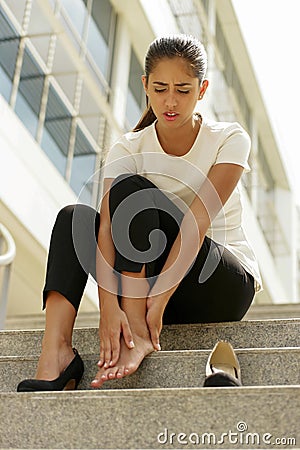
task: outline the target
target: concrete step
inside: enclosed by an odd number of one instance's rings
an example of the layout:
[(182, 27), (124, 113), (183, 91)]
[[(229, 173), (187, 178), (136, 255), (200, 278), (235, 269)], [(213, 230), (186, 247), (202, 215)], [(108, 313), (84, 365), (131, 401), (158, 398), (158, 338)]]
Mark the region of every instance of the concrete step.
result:
[(287, 303), (265, 304), (252, 304), (244, 318), (246, 320), (256, 319), (257, 320), (261, 319), (290, 318), (300, 318), (300, 302), (296, 303)]
[(278, 387), (203, 388), (134, 390), (90, 391), (81, 391), (53, 393), (0, 393), (0, 448), (47, 449), (142, 449), (217, 448), (221, 449), (278, 448), (299, 448), (300, 436), (300, 386)]
[[(252, 304), (245, 316), (243, 320), (277, 319), (300, 318), (300, 302), (296, 303), (288, 303), (266, 304)], [(45, 322), (45, 315), (42, 311), (41, 313), (32, 314), (28, 315), (24, 314), (20, 315), (11, 315), (6, 318), (5, 327), (6, 330), (35, 329), (43, 329)], [(80, 328), (85, 327), (97, 327), (99, 323), (99, 311), (94, 311), (88, 312), (79, 310), (76, 320), (76, 327)]]
[[(279, 319), (275, 320), (246, 321), (204, 324), (192, 324), (172, 325), (164, 326), (161, 336), (161, 345), (164, 350), (183, 350), (188, 349), (192, 350), (207, 349), (212, 349), (217, 341), (223, 339), (229, 340), (235, 348), (285, 347), (300, 347), (300, 319)], [(12, 331), (0, 331), (0, 356), (38, 356), (41, 350), (42, 330), (27, 330), (19, 331), (16, 330)], [(99, 354), (98, 328), (94, 328), (78, 328), (74, 330), (73, 346), (78, 347), (79, 352), (83, 354)]]
[[(112, 389), (116, 388), (123, 389), (199, 387), (203, 386), (205, 374), (205, 366), (210, 352), (206, 350), (187, 350), (183, 351), (168, 351), (155, 352), (145, 358), (137, 372), (120, 380), (114, 380), (106, 382), (102, 389)], [(241, 366), (243, 385), (248, 386), (283, 385), (300, 385), (300, 348), (252, 349), (237, 349), (236, 353)], [(17, 384), (24, 378), (34, 378), (38, 357), (0, 357), (0, 391), (16, 391)], [(85, 367), (84, 376), (78, 389), (90, 389), (90, 383), (97, 371), (97, 355), (81, 355), (84, 361)]]

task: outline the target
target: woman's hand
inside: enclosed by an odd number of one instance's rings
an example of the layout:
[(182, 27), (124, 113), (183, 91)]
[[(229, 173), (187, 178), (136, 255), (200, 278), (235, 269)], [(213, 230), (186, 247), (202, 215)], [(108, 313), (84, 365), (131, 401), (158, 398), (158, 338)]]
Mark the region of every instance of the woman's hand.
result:
[(100, 345), (100, 359), (97, 366), (101, 367), (104, 366), (104, 368), (113, 367), (118, 361), (120, 353), (120, 337), (123, 335), (124, 340), (129, 349), (134, 347), (133, 337), (126, 314), (120, 307), (117, 301), (109, 301), (109, 300), (100, 304), (100, 323), (99, 327)]
[(149, 296), (147, 299), (147, 306), (146, 321), (149, 329), (150, 335), (151, 340), (154, 348), (159, 351), (161, 349), (159, 341), (159, 337), (162, 329), (162, 325), (163, 315), (166, 304), (165, 299), (163, 299), (158, 296), (153, 297)]

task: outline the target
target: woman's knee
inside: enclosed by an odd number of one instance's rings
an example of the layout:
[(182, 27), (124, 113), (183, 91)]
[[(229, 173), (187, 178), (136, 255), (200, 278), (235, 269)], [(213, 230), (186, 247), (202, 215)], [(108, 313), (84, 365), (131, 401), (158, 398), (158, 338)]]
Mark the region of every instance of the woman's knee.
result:
[(151, 184), (149, 183), (151, 182), (144, 177), (144, 176), (137, 174), (124, 173), (119, 175), (113, 180), (111, 187), (115, 186), (122, 182), (122, 184), (126, 183), (127, 184), (136, 184), (138, 181), (139, 185), (142, 183), (143, 183), (147, 185)]
[[(122, 213), (126, 214), (130, 210), (134, 210), (136, 214), (136, 208), (141, 209), (145, 203), (145, 189), (153, 187), (152, 183), (141, 175), (133, 174), (122, 174), (115, 178), (111, 186), (109, 194), (109, 206), (111, 219), (115, 212), (118, 207), (122, 204)], [(149, 198), (148, 194), (146, 198)]]
[(62, 226), (70, 226), (70, 225), (78, 227), (86, 226), (87, 224), (92, 225), (96, 224), (96, 228), (99, 221), (99, 215), (95, 209), (87, 205), (81, 204), (71, 204), (61, 208), (57, 215), (56, 221), (56, 225), (58, 224)]
[(56, 224), (69, 223), (71, 222), (73, 217), (74, 209), (76, 205), (67, 205), (59, 210), (59, 211), (56, 218)]

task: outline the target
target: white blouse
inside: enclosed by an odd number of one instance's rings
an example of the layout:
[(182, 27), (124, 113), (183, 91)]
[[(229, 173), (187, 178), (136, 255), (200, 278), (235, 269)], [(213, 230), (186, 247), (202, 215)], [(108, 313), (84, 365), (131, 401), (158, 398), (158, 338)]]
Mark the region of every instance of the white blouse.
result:
[[(213, 164), (232, 163), (242, 166), (246, 171), (250, 170), (248, 160), (251, 144), (249, 136), (243, 128), (237, 123), (220, 122), (203, 120), (200, 129), (192, 147), (184, 156), (178, 156), (167, 154), (161, 146), (156, 133), (155, 123), (138, 132), (129, 132), (122, 136), (109, 150), (104, 167), (103, 178), (115, 178), (119, 175), (127, 173), (139, 174), (150, 180), (160, 189), (184, 212), (188, 209)], [(261, 289), (261, 278), (255, 255), (245, 235), (242, 224), (242, 205), (239, 183), (212, 223), (206, 235), (224, 246), (236, 256), (242, 265), (255, 278), (257, 291)]]

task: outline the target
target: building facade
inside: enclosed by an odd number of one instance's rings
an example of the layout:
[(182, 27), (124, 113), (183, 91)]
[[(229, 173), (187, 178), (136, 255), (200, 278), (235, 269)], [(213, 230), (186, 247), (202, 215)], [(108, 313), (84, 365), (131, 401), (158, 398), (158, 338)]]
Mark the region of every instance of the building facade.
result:
[[(41, 307), (41, 292), (51, 231), (58, 210), (67, 204), (79, 202), (98, 207), (101, 196), (101, 184), (100, 169), (110, 146), (120, 134), (132, 128), (138, 120), (145, 105), (145, 98), (140, 79), (143, 72), (143, 58), (148, 45), (156, 36), (167, 33), (185, 32), (201, 39), (208, 51), (209, 63), (208, 77), (210, 85), (205, 101), (201, 103), (201, 113), (210, 118), (225, 121), (238, 121), (246, 128), (252, 139), (251, 172), (244, 175), (242, 181), (247, 233), (258, 257), (265, 289), (255, 297), (256, 303), (298, 302), (299, 282), (297, 268), (297, 213), (294, 198), (274, 131), (266, 110), (242, 37), (231, 0), (98, 0), (0, 0), (0, 220), (11, 232), (16, 242), (17, 254), (13, 267), (8, 303), (8, 315), (38, 313)], [(92, 311), (98, 308), (96, 284), (89, 280), (81, 310)]]

